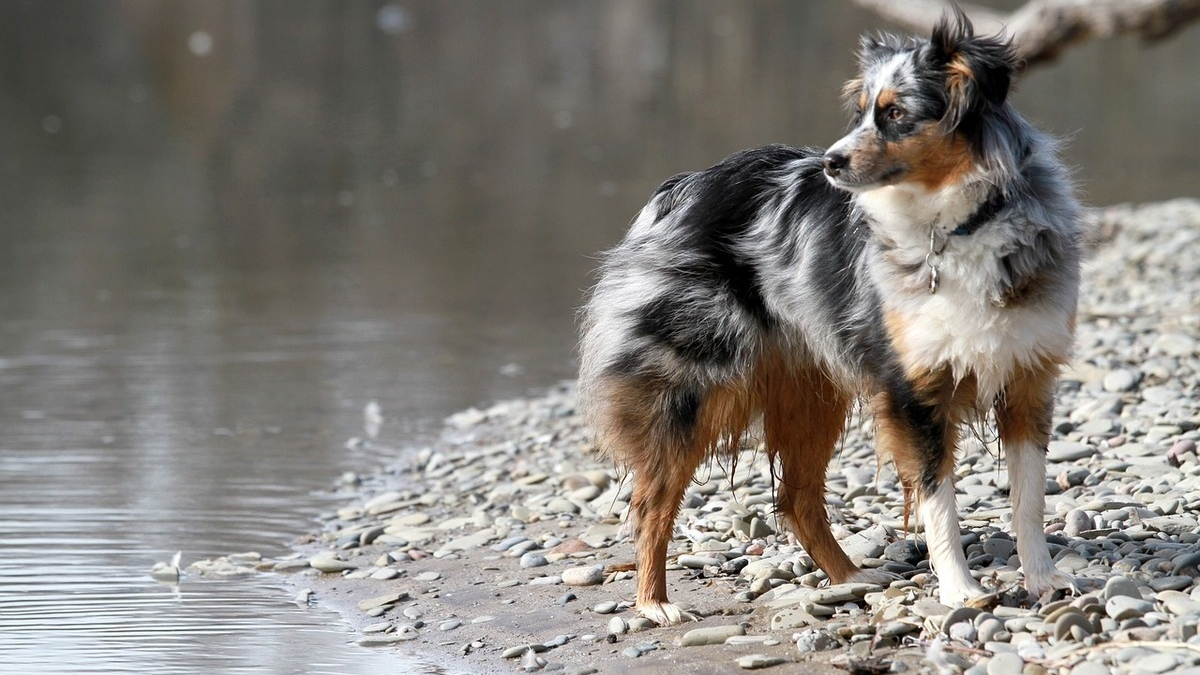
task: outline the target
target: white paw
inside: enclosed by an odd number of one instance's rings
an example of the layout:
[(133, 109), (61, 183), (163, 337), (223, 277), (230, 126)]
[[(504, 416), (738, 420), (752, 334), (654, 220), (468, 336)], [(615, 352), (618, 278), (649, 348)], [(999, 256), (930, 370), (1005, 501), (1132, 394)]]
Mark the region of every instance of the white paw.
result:
[(675, 625), (680, 623), (699, 620), (696, 616), (681, 609), (676, 605), (669, 603), (650, 602), (637, 605), (638, 612), (644, 617), (661, 626)]
[(939, 602), (949, 607), (957, 607), (966, 604), (971, 600), (988, 594), (980, 584), (972, 579), (970, 582), (965, 581), (951, 582), (947, 580), (939, 580)]
[(1039, 598), (1047, 593), (1057, 589), (1069, 590), (1074, 593), (1077, 589), (1074, 578), (1052, 566), (1025, 570), (1025, 576), (1024, 585), (1031, 595)]

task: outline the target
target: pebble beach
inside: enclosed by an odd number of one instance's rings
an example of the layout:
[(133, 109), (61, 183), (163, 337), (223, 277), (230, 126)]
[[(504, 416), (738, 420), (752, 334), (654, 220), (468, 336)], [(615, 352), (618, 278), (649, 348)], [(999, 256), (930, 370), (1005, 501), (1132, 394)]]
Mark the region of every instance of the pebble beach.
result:
[(668, 568), (670, 598), (701, 620), (662, 628), (636, 616), (633, 542), (621, 533), (632, 484), (591, 453), (591, 436), (577, 415), (569, 382), (535, 397), (464, 411), (449, 418), (439, 440), (372, 474), (347, 474), (335, 482), (346, 506), (320, 518), (320, 529), (295, 544), (295, 555), (269, 560), (250, 553), (194, 564), (185, 574), (286, 574), (302, 601), (337, 609), (350, 621), (364, 647), (413, 651), (439, 659), (447, 672), (730, 673), (752, 670), (786, 673), (967, 673), (971, 675), (1200, 674), (1200, 316), (1200, 200), (1174, 201), (1093, 211), (1079, 312), (1076, 354), (1060, 383), (1048, 459), (1046, 533), (1056, 565), (1077, 579), (1077, 591), (1033, 599), (1023, 591), (1011, 532), (1006, 467), (992, 429), (979, 429), (964, 442), (956, 469), (963, 542), (972, 571), (993, 594), (976, 606), (953, 608), (939, 604), (917, 522), (904, 527), (902, 493), (894, 470), (876, 465), (870, 416), (854, 416), (828, 473), (827, 502), (835, 534), (854, 562), (899, 575), (890, 585), (830, 583), (772, 513), (773, 487), (762, 450), (746, 442), (732, 471), (718, 462), (702, 468), (683, 500)]

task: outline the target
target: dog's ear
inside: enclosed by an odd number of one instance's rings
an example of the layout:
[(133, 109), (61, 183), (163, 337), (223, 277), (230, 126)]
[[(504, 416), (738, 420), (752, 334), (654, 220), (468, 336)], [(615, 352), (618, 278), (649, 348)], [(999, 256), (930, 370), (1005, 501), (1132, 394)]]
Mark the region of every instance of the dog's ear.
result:
[(1001, 106), (1006, 100), (1016, 66), (1016, 56), (1010, 41), (1001, 35), (981, 37), (975, 35), (973, 25), (962, 9), (954, 5), (951, 13), (944, 15), (932, 31), (928, 54), (930, 65), (944, 72), (947, 92), (947, 108), (943, 120), (948, 129), (954, 129), (969, 113), (982, 111), (986, 106)]

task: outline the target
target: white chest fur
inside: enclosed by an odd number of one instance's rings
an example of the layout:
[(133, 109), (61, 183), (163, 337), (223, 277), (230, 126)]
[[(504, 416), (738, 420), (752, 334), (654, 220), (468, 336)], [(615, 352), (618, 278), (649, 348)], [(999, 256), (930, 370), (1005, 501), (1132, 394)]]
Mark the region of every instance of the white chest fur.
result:
[[(957, 380), (975, 376), (980, 404), (989, 404), (1019, 369), (1050, 359), (1057, 360), (1069, 353), (1072, 339), (1069, 314), (1058, 304), (1032, 303), (1002, 307), (993, 302), (1005, 276), (1001, 259), (1014, 248), (1014, 227), (1002, 218), (969, 235), (957, 236), (948, 233), (969, 216), (979, 199), (969, 200), (961, 189), (953, 193), (931, 193), (886, 188), (859, 195), (859, 205), (870, 214), (883, 247), (871, 266), (872, 279), (879, 289), (893, 342), (909, 375), (949, 368)], [(929, 293), (930, 262), (938, 268), (939, 285), (936, 293)], [(930, 258), (930, 231), (934, 233), (933, 249), (941, 251)]]

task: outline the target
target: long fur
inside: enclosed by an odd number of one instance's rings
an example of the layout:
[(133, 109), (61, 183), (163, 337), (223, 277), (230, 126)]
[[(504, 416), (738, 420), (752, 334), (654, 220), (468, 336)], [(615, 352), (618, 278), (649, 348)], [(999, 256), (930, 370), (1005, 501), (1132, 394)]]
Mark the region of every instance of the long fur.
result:
[(833, 582), (884, 577), (853, 566), (830, 534), (823, 498), (825, 472), (852, 400), (869, 400), (877, 417), (879, 456), (896, 464), (903, 486), (919, 503), (943, 602), (956, 603), (982, 592), (963, 560), (951, 483), (959, 425), (995, 409), (1005, 448), (1021, 453), (1013, 483), (1019, 545), (1030, 590), (1039, 593), (1071, 582), (1053, 567), (1041, 535), (1045, 448), (1055, 376), (1071, 351), (1079, 271), (1078, 207), (1054, 143), (1027, 123), (1006, 101), (1015, 59), (1005, 39), (975, 36), (967, 17), (959, 13), (940, 22), (929, 40), (872, 37), (863, 40), (859, 75), (845, 87), (852, 128), (827, 150), (775, 145), (735, 153), (707, 170), (676, 175), (657, 188), (621, 243), (608, 253), (582, 315), (580, 390), (582, 406), (603, 451), (633, 473), (639, 573), (638, 607), (643, 614), (665, 624), (688, 618), (667, 600), (663, 566), (680, 500), (697, 464), (735, 442), (759, 420), (781, 485), (777, 508)]

